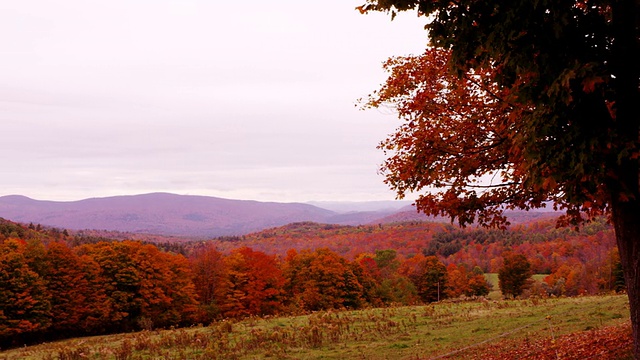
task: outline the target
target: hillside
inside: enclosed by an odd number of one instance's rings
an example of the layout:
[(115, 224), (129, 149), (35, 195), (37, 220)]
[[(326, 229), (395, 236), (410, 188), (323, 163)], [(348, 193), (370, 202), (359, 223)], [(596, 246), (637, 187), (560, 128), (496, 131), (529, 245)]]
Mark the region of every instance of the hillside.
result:
[[(471, 268), (478, 265), (486, 272), (496, 272), (500, 265), (503, 252), (508, 251), (525, 254), (531, 260), (532, 270), (536, 273), (550, 273), (562, 264), (568, 267), (583, 264), (580, 272), (588, 270), (609, 258), (616, 249), (614, 233), (610, 225), (602, 218), (585, 225), (577, 231), (569, 228), (556, 228), (555, 218), (543, 217), (541, 220), (513, 225), (506, 231), (482, 228), (461, 228), (444, 222), (417, 221), (385, 224), (353, 226), (322, 224), (307, 222), (295, 223), (237, 237), (226, 237), (212, 240), (218, 250), (225, 253), (244, 246), (271, 254), (283, 256), (291, 249), (298, 251), (309, 249), (327, 248), (348, 259), (352, 259), (363, 253), (374, 253), (379, 250), (392, 249), (402, 258), (410, 258), (417, 254), (436, 255), (446, 263), (465, 264)], [(210, 242), (188, 243), (185, 252), (190, 252), (189, 247), (207, 246)]]
[(289, 224), (281, 227), (272, 228), (238, 237), (214, 239), (217, 248), (221, 251), (226, 252), (241, 246), (245, 246), (272, 254), (284, 255), (290, 248), (299, 251), (305, 249), (328, 248), (345, 257), (352, 258), (358, 254), (365, 252), (372, 253), (377, 250), (388, 249), (396, 249), (400, 255), (406, 256), (418, 253), (429, 243), (434, 233), (439, 233), (455, 227), (444, 223), (418, 221), (390, 224), (364, 225), (355, 226), (302, 222)]

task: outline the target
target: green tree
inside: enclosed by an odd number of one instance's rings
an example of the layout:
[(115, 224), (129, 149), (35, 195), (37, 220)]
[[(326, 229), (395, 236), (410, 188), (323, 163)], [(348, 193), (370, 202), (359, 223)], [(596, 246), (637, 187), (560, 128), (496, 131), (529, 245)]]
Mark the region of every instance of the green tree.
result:
[(397, 270), (401, 262), (397, 258), (397, 254), (396, 250), (390, 249), (384, 250), (376, 250), (374, 259), (381, 273), (381, 277), (388, 278), (394, 274)]
[[(365, 0), (359, 11), (386, 11), (395, 16), (397, 11), (416, 10), (424, 16), (431, 46), (448, 54), (443, 68), (432, 55), (415, 68), (431, 74), (426, 80), (418, 73), (399, 71), (408, 84), (402, 97), (383, 94), (376, 105), (388, 100), (401, 106), (422, 103), (430, 106), (407, 108), (403, 115), (413, 128), (405, 127), (424, 140), (412, 144), (432, 146), (405, 147), (407, 138), (400, 136), (385, 146), (392, 151), (396, 145), (400, 152), (387, 164), (389, 184), (401, 195), (433, 185), (442, 191), (427, 194), (417, 201), (418, 208), (428, 213), (449, 214), (463, 224), (473, 222), (496, 225), (504, 222), (502, 207), (527, 209), (542, 207), (550, 201), (555, 208), (566, 210), (565, 221), (576, 224), (603, 211), (609, 213), (614, 225), (630, 303), (635, 358), (640, 359), (640, 142), (640, 7), (637, 0), (512, 1), (507, 4), (499, 1)], [(401, 76), (395, 76), (394, 86), (403, 88)], [(482, 176), (494, 181), (481, 183)], [(455, 88), (472, 89), (466, 93)]]
[(531, 284), (531, 265), (525, 256), (521, 254), (506, 253), (502, 255), (504, 260), (503, 267), (498, 271), (499, 286), (504, 298), (520, 296)]
[(412, 281), (407, 276), (396, 276), (390, 278), (384, 279), (381, 283), (376, 292), (376, 296), (386, 303), (391, 304), (413, 305), (419, 303), (420, 301), (416, 287)]
[(395, 250), (377, 250), (374, 254), (360, 254), (356, 259), (357, 264), (352, 264), (360, 267), (362, 271), (353, 270), (358, 277), (360, 282), (363, 286), (366, 300), (370, 305), (377, 306), (392, 304), (401, 304), (406, 305), (418, 303), (419, 299), (415, 286), (407, 277), (401, 276), (397, 273), (400, 263)]

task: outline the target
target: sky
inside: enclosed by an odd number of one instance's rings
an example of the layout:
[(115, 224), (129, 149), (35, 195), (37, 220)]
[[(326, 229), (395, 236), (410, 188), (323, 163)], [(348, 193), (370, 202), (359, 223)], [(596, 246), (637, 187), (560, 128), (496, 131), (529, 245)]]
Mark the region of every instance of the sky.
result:
[(328, 0), (320, 3), (288, 0), (246, 0), (241, 2), (210, 0), (19, 0), (0, 3), (0, 195), (18, 194), (41, 200), (73, 201), (86, 198), (159, 192), (278, 202), (394, 200), (396, 194), (383, 183), (384, 177), (377, 172), (385, 156), (376, 146), (401, 123), (390, 110), (360, 110), (355, 103), (377, 88), (387, 77), (380, 64), (390, 56), (422, 53), (427, 43), (424, 20), (413, 13), (401, 14), (394, 20), (382, 13), (362, 15), (354, 8), (365, 0)]

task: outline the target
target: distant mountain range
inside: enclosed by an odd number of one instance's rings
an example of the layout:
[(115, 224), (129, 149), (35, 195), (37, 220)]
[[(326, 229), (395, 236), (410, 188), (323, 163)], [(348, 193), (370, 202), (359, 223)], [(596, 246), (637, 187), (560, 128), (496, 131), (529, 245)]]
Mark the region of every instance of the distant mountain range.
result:
[[(24, 196), (14, 195), (0, 197), (0, 217), (17, 222), (38, 224), (72, 230), (103, 230), (145, 234), (206, 238), (231, 235), (240, 235), (297, 222), (308, 221), (331, 224), (355, 225), (413, 220), (427, 220), (426, 216), (417, 213), (411, 205), (398, 208), (400, 204), (372, 202), (368, 208), (366, 203), (329, 203), (331, 208), (343, 210), (340, 212), (305, 203), (284, 203), (235, 200), (204, 196), (180, 195), (165, 193), (152, 193), (150, 194), (96, 198), (68, 202), (35, 200)], [(361, 211), (345, 212), (350, 206)], [(540, 213), (533, 217), (539, 218)]]
[(349, 225), (365, 224), (390, 214), (393, 211), (366, 211), (342, 213), (303, 203), (284, 203), (235, 200), (203, 196), (181, 195), (165, 193), (152, 193), (150, 194), (96, 198), (67, 202), (34, 200), (24, 196), (14, 195), (0, 197), (0, 217), (17, 222), (39, 224), (73, 230), (92, 229), (177, 236), (214, 237), (228, 235), (239, 235), (296, 222), (305, 221)]

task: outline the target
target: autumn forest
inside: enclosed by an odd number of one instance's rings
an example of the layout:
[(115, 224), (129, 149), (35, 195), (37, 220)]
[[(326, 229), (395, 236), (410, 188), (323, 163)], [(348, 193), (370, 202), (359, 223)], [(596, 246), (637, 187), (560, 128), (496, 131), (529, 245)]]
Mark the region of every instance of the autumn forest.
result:
[[(554, 218), (513, 226), (506, 231), (472, 227), (462, 228), (438, 222), (411, 222), (358, 226), (343, 226), (312, 223), (296, 223), (243, 236), (225, 237), (204, 241), (166, 242), (120, 241), (31, 224), (24, 225), (2, 220), (0, 224), (0, 282), (5, 287), (0, 294), (0, 340), (3, 347), (71, 337), (210, 323), (219, 319), (258, 316), (301, 314), (330, 309), (352, 309), (428, 303), (451, 298), (482, 297), (500, 289), (503, 297), (526, 297), (571, 296), (622, 291), (624, 286), (613, 230), (604, 219), (597, 219), (577, 229), (557, 228)], [(499, 285), (489, 281), (488, 273), (498, 273)], [(542, 281), (530, 280), (536, 273)]]

